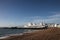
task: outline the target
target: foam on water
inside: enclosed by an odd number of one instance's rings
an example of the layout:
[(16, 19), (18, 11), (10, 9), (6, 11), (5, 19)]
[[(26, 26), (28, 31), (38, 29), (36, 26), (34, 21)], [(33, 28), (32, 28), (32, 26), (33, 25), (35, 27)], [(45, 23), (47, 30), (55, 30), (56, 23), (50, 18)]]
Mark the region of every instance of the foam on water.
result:
[(3, 36), (5, 37), (0, 37), (0, 39), (4, 39), (10, 37), (8, 36)]
[(12, 36), (16, 36), (23, 35), (23, 33), (19, 33), (21, 34), (11, 34), (6, 36), (0, 37), (0, 39), (4, 39), (9, 37)]
[(15, 36), (24, 35), (24, 33), (29, 33), (34, 32), (39, 30), (35, 30), (31, 31), (33, 30), (27, 30), (29, 31), (18, 34), (8, 34), (5, 36), (0, 37), (0, 39), (4, 39), (10, 37), (11, 36)]

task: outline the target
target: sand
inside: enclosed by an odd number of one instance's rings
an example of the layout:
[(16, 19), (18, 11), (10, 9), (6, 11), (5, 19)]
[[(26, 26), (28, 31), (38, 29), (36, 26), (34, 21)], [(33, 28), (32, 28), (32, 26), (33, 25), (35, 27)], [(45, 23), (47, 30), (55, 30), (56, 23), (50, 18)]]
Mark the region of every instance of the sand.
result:
[(52, 28), (54, 27), (46, 29), (45, 29), (33, 32), (29, 33), (24, 33), (24, 35), (12, 36), (9, 37), (5, 39), (0, 39), (1, 40), (60, 40), (60, 28)]

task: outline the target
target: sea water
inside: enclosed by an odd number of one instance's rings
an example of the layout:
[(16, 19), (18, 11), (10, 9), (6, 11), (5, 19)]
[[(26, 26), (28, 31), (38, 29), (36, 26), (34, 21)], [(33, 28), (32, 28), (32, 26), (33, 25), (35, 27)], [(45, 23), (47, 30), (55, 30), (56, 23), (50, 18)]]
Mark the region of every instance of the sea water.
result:
[(24, 32), (28, 32), (29, 30), (33, 31), (30, 29), (0, 29), (0, 37), (5, 36), (12, 34), (19, 34)]

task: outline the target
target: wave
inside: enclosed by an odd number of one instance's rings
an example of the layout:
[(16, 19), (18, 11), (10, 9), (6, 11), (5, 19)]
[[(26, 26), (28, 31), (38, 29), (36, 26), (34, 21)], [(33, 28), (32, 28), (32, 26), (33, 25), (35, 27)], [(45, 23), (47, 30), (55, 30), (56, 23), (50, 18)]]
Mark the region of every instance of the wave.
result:
[(29, 33), (37, 31), (38, 30), (32, 30), (34, 31), (31, 30), (27, 30), (29, 31), (18, 34), (8, 34), (5, 36), (0, 37), (0, 39), (4, 39), (12, 36), (18, 36), (21, 35), (19, 36), (26, 34), (24, 33)]

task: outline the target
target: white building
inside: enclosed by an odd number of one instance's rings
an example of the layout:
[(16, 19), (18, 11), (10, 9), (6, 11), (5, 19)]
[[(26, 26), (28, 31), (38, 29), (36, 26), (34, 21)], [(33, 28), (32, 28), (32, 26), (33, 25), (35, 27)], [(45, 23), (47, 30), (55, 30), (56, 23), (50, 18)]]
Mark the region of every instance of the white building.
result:
[(24, 25), (24, 27), (29, 28), (38, 28), (45, 27), (45, 24), (43, 23), (36, 24), (34, 23), (29, 23), (26, 25)]
[[(45, 23), (37, 23), (39, 24), (33, 23), (29, 23), (23, 26), (26, 28), (39, 28), (47, 26), (45, 24)], [(49, 28), (50, 27), (59, 27), (60, 29), (60, 24), (50, 23), (46, 23)]]
[(60, 28), (60, 24), (56, 27)]
[(26, 24), (29, 26), (30, 26), (34, 25), (31, 23)]

